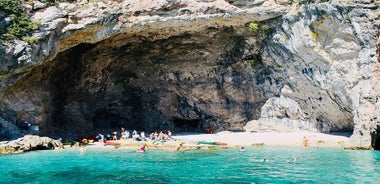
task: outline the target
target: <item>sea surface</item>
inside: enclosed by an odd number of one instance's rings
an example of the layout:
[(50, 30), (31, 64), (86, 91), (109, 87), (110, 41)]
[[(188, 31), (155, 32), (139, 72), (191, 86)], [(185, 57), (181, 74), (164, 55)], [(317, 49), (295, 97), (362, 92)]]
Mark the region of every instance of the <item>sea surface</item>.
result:
[[(87, 184), (104, 183), (213, 183), (332, 183), (380, 183), (380, 151), (356, 151), (337, 148), (264, 147), (246, 148), (244, 152), (237, 149), (197, 150), (174, 152), (162, 150), (148, 150), (144, 153), (125, 149), (93, 149), (89, 148), (85, 151), (80, 151), (76, 149), (37, 151), (13, 155), (0, 155), (0, 184), (7, 183), (13, 184), (22, 183), (83, 183)], [(292, 161), (295, 157), (296, 161)]]

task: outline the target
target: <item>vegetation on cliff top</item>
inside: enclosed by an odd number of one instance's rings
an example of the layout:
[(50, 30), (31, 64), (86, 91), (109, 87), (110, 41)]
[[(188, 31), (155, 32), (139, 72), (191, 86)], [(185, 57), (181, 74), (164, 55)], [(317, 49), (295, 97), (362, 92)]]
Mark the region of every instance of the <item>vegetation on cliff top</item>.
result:
[(53, 4), (61, 2), (74, 2), (77, 0), (40, 0), (40, 2), (44, 3)]
[(2, 39), (14, 39), (12, 38), (17, 37), (21, 38), (29, 34), (31, 31), (36, 30), (39, 28), (40, 22), (36, 21), (37, 22), (33, 22), (28, 19), (26, 11), (24, 7), (23, 6), (24, 1), (22, 0), (0, 0), (0, 12), (4, 12), (5, 16), (10, 18), (10, 23), (7, 27), (6, 31), (4, 32), (0, 35)]
[(328, 2), (331, 0), (298, 0), (298, 2), (297, 0), (298, 4), (304, 4), (317, 3), (321, 3)]

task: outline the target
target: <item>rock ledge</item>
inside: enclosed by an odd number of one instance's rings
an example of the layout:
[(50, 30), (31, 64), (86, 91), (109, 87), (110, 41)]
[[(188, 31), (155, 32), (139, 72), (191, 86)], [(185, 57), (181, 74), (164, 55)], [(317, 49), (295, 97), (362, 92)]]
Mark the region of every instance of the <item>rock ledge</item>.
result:
[(61, 148), (64, 146), (63, 145), (60, 141), (52, 139), (48, 137), (42, 137), (34, 135), (27, 135), (23, 137), (12, 141), (6, 141), (0, 142), (0, 154), (4, 154), (19, 153), (35, 150), (44, 150)]

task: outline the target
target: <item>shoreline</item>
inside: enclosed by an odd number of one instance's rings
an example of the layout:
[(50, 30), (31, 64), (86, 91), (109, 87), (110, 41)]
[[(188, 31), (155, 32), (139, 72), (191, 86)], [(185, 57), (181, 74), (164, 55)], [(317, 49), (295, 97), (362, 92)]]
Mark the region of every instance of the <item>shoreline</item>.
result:
[[(139, 146), (146, 145), (148, 149), (164, 149), (173, 150), (180, 147), (180, 150), (205, 149), (212, 149), (235, 148), (246, 147), (269, 146), (296, 146), (303, 147), (305, 137), (307, 140), (307, 147), (333, 147), (344, 148), (351, 134), (347, 132), (340, 132), (327, 134), (325, 133), (301, 132), (282, 133), (274, 132), (251, 133), (247, 132), (231, 132), (225, 131), (214, 134), (203, 134), (187, 132), (173, 135), (171, 140), (157, 144), (154, 144), (150, 141), (135, 141), (131, 139), (117, 141), (117, 145), (105, 145), (101, 141), (86, 145), (87, 148), (94, 148), (105, 149), (109, 148), (132, 149), (139, 149)], [(205, 141), (211, 143), (221, 143), (224, 145), (216, 145), (198, 144), (201, 141)]]
[(203, 140), (215, 142), (225, 142), (229, 146), (255, 146), (259, 145), (274, 146), (304, 146), (303, 143), (305, 137), (307, 140), (308, 146), (313, 147), (344, 147), (348, 140), (351, 134), (346, 132), (339, 132), (327, 134), (325, 133), (303, 132), (290, 132), (288, 133), (270, 132), (253, 133), (247, 132), (239, 132), (235, 133), (226, 131), (213, 134), (190, 134), (186, 135), (186, 134), (181, 135), (181, 134), (173, 136), (178, 139), (191, 140), (196, 141)]

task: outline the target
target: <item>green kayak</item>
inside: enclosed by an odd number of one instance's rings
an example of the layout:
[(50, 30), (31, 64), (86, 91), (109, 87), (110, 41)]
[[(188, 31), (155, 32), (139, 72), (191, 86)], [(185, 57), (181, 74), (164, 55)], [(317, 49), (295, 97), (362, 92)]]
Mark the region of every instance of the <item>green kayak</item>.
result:
[(224, 146), (228, 144), (226, 143), (218, 142), (204, 141), (199, 141), (198, 144), (214, 145), (221, 146), (221, 145)]

